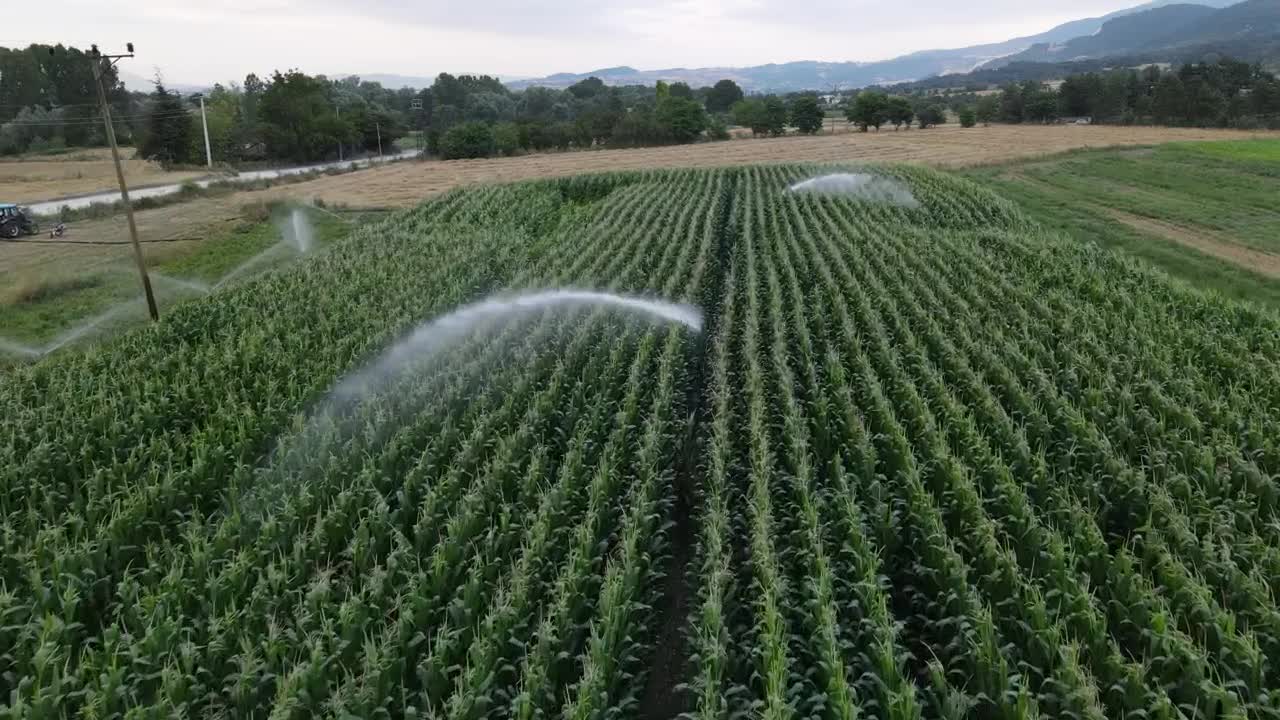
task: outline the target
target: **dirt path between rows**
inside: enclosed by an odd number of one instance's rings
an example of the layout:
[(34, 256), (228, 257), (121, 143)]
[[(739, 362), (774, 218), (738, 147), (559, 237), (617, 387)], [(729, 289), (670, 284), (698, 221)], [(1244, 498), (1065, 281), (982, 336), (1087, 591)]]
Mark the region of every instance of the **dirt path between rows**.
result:
[(1126, 226), (1141, 233), (1158, 237), (1199, 251), (1234, 264), (1251, 271), (1273, 278), (1280, 278), (1280, 256), (1248, 248), (1203, 228), (1193, 228), (1117, 210), (1098, 208), (1106, 215)]

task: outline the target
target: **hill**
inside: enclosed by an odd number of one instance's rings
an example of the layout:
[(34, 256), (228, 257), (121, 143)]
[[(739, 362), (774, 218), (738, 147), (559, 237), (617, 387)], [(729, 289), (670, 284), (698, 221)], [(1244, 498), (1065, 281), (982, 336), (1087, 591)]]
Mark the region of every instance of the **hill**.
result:
[(1121, 56), (1143, 56), (1156, 60), (1171, 61), (1183, 59), (1192, 50), (1226, 52), (1234, 56), (1260, 60), (1280, 48), (1280, 0), (1248, 0), (1239, 4), (1219, 9), (1189, 4), (1169, 5), (1109, 20), (1093, 35), (1075, 38), (1063, 44), (1041, 43), (993, 64), (1020, 62), (1058, 62)]
[[(1052, 47), (1099, 33), (1106, 24), (1115, 20), (1168, 7), (1189, 7), (1174, 0), (1159, 0), (1098, 17), (1086, 18), (1064, 23), (1042, 33), (994, 43), (957, 48), (923, 50), (887, 60), (870, 62), (837, 62), (801, 61), (745, 67), (668, 68), (655, 70), (640, 70), (625, 66), (598, 69), (581, 73), (558, 73), (544, 77), (508, 82), (509, 87), (520, 89), (534, 85), (563, 88), (592, 76), (598, 77), (610, 85), (653, 84), (656, 80), (685, 82), (693, 86), (710, 85), (723, 78), (732, 79), (748, 91), (787, 91), (825, 89), (837, 84), (847, 87), (897, 83), (941, 75), (966, 73), (1039, 46)], [(1206, 13), (1229, 4), (1230, 0), (1204, 0), (1195, 4)]]

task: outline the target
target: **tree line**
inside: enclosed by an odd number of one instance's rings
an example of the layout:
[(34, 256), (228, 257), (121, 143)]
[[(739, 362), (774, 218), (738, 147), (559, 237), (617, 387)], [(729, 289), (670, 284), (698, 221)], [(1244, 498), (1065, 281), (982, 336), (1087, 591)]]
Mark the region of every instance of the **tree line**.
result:
[(1060, 118), (1089, 118), (1094, 122), (1117, 124), (1152, 124), (1178, 126), (1256, 128), (1280, 128), (1280, 86), (1275, 75), (1255, 65), (1224, 58), (1207, 62), (1191, 63), (1168, 69), (1153, 65), (1142, 68), (1083, 73), (1067, 76), (1056, 89), (1038, 82), (1005, 85), (998, 96), (989, 96), (978, 100), (978, 110), (983, 117), (1004, 122), (1048, 122)]
[[(42, 151), (67, 146), (91, 146), (105, 143), (105, 135), (98, 108), (98, 98), (89, 55), (76, 48), (34, 44), (22, 49), (0, 48), (0, 155), (15, 154), (33, 149)], [(135, 108), (129, 94), (120, 83), (114, 68), (104, 67), (103, 84), (114, 113), (122, 119), (116, 122), (117, 132), (127, 135)]]
[(1280, 84), (1275, 75), (1259, 66), (1221, 57), (1209, 60), (1172, 67), (1156, 65), (1073, 73), (1052, 81), (1034, 79), (994, 86), (973, 85), (960, 90), (915, 90), (910, 97), (929, 98), (962, 115), (970, 111), (978, 123), (1047, 123), (1059, 121), (1083, 121), (1105, 124), (1141, 124), (1175, 126), (1254, 128), (1280, 128)]
[[(203, 96), (213, 157), (219, 162), (286, 161), (300, 162), (329, 159), (343, 152), (354, 154), (377, 150), (379, 135), (385, 148), (406, 132), (408, 115), (418, 92), (414, 90), (393, 90), (353, 77), (335, 80), (293, 71), (274, 73), (264, 80), (251, 73), (242, 84), (216, 85)], [(22, 49), (0, 48), (0, 155), (55, 151), (62, 148), (102, 146), (106, 142), (90, 55), (76, 48), (34, 44)], [(205, 154), (203, 129), (195, 98), (171, 92), (158, 77), (153, 92), (130, 92), (120, 82), (115, 68), (103, 63), (104, 83), (118, 141), (136, 147), (142, 156), (170, 163), (204, 164)]]
[(601, 147), (630, 147), (684, 143), (727, 137), (727, 131), (714, 110), (733, 101), (722, 97), (727, 93), (741, 97), (741, 90), (729, 80), (696, 91), (687, 84), (658, 82), (655, 86), (610, 86), (594, 76), (562, 90), (544, 87), (534, 87), (512, 92), (496, 79), (486, 76), (456, 76), (439, 74), (432, 86), (422, 91), (423, 110), (419, 118), (428, 150), (445, 158), (458, 158), (506, 155), (535, 150)]
[[(952, 111), (961, 124), (1049, 122), (1064, 118), (1089, 118), (1092, 122), (1241, 127), (1280, 127), (1280, 82), (1261, 67), (1223, 58), (1166, 69), (1159, 66), (1076, 73), (1057, 83), (1028, 81), (991, 89), (940, 92), (927, 89), (894, 93), (873, 87), (840, 98), (812, 93), (749, 96), (730, 78), (699, 89), (680, 82), (610, 87), (594, 76), (564, 89), (533, 87), (513, 92), (494, 76), (439, 74), (429, 88), (393, 90), (355, 76), (337, 79), (290, 70), (262, 78), (250, 73), (242, 84), (216, 85), (203, 96), (213, 158), (220, 162), (314, 162), (390, 149), (393, 143), (413, 131), (417, 147), (444, 158), (484, 157), (556, 149), (664, 145), (727, 138), (730, 122), (760, 136), (819, 132), (832, 109), (862, 131), (942, 124)], [(74, 47), (32, 45), (24, 49), (0, 49), (0, 155), (98, 145), (105, 143), (89, 56)], [(193, 97), (170, 91), (158, 77), (152, 93), (128, 92), (108, 66), (103, 77), (118, 137), (147, 157), (174, 164), (204, 164), (204, 129)]]

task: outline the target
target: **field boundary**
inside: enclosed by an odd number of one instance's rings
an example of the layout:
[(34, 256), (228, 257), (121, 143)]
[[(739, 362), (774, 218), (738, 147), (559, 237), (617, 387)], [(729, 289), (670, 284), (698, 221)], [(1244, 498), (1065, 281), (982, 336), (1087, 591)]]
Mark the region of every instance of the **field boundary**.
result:
[(1142, 234), (1156, 236), (1170, 242), (1185, 246), (1239, 266), (1244, 269), (1272, 278), (1280, 278), (1280, 256), (1251, 248), (1217, 237), (1215, 233), (1206, 229), (1193, 228), (1115, 209), (1094, 206), (1116, 221)]

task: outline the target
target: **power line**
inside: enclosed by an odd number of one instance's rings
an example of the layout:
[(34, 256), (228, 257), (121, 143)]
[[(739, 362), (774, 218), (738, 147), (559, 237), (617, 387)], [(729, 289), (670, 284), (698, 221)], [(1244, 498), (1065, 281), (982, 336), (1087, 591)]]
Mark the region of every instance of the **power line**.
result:
[[(13, 125), (25, 127), (54, 127), (90, 125), (100, 124), (101, 118), (51, 121), (25, 121), (13, 120), (5, 122), (0, 122), (0, 125)], [(184, 111), (180, 113), (160, 114), (150, 114), (127, 116), (113, 116), (113, 121), (127, 121), (155, 119), (168, 119), (191, 116), (192, 112)]]
[(15, 108), (22, 109), (32, 107), (40, 107), (44, 109), (54, 110), (64, 108), (85, 107), (96, 108), (98, 103), (50, 103), (39, 101), (38, 102), (22, 104), (18, 103), (8, 104), (10, 103), (0, 103), (0, 108)]

